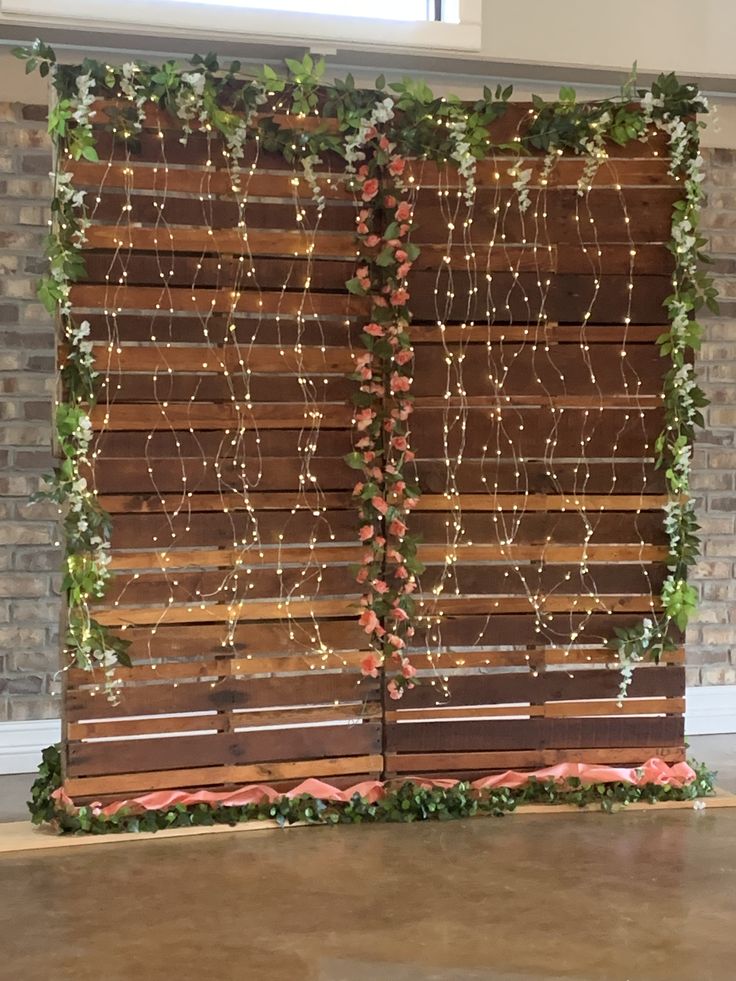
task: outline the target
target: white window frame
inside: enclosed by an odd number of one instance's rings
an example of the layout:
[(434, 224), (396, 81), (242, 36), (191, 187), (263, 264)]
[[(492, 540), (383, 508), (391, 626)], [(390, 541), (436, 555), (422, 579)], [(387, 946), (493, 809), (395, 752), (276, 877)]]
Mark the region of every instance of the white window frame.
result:
[(201, 41), (222, 40), (233, 42), (287, 42), (319, 50), (333, 48), (364, 50), (398, 50), (462, 53), (480, 51), (482, 0), (448, 0), (449, 14), (453, 19), (440, 22), (380, 20), (373, 18), (236, 8), (219, 4), (148, 0), (120, 3), (109, 0), (0, 0), (0, 22), (43, 28), (72, 28), (171, 38), (195, 38)]

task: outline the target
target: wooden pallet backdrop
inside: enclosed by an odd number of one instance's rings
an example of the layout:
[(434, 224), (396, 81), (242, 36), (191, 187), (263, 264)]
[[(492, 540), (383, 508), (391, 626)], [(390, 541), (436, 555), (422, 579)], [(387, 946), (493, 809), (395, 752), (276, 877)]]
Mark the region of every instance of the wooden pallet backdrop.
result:
[[(84, 672), (69, 670), (65, 692), (66, 788), (74, 797), (106, 797), (158, 789), (322, 777), (344, 784), (383, 774), (468, 774), (578, 760), (634, 764), (656, 754), (670, 761), (683, 759), (684, 652), (636, 671), (629, 699), (616, 705), (620, 676), (605, 645), (615, 627), (633, 625), (650, 610), (665, 575), (664, 480), (653, 464), (653, 441), (661, 426), (662, 365), (656, 349), (673, 267), (666, 243), (673, 204), (679, 197), (659, 137), (612, 152), (588, 196), (576, 193), (584, 162), (563, 157), (542, 186), (540, 158), (532, 158), (531, 208), (520, 213), (508, 157), (479, 163), (473, 222), (467, 226), (459, 181), (453, 170), (415, 162), (411, 168), (417, 242), (423, 250), (409, 278), (416, 358), (413, 440), (423, 495), (411, 527), (423, 535), (419, 626), (411, 655), (423, 682), (400, 702), (383, 704), (378, 682), (359, 675), (366, 640), (355, 619), (359, 591), (349, 565), (359, 559), (351, 472), (341, 458), (352, 448), (350, 369), (367, 307), (343, 287), (354, 272), (356, 202), (334, 177), (322, 180), (328, 203), (319, 221), (308, 183), (283, 158), (251, 150), (237, 196), (216, 137), (195, 133), (184, 147), (174, 121), (150, 111), (147, 128), (133, 150), (111, 132), (98, 112), (101, 163), (70, 164), (75, 186), (87, 189), (93, 222), (86, 243), (87, 278), (71, 292), (77, 320), (87, 318), (104, 387), (94, 414), (96, 456), (90, 478), (113, 519), (112, 563), (117, 578), (95, 615), (132, 641), (119, 706), (110, 705)], [(496, 139), (510, 138), (528, 107), (515, 105), (493, 129)]]

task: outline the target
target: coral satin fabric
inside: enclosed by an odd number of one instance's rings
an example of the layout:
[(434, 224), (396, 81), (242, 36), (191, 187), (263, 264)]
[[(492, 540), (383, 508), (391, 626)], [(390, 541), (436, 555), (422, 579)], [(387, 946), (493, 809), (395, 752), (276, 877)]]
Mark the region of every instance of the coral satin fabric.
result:
[[(96, 813), (109, 816), (125, 809), (135, 812), (166, 809), (179, 804), (192, 805), (201, 803), (228, 806), (240, 806), (274, 800), (284, 796), (291, 798), (306, 794), (322, 800), (334, 802), (348, 802), (356, 793), (370, 802), (380, 800), (390, 787), (410, 780), (418, 786), (448, 788), (460, 782), (454, 779), (431, 779), (413, 777), (386, 782), (371, 780), (361, 782), (342, 790), (318, 779), (310, 778), (284, 793), (264, 784), (251, 785), (232, 791), (213, 792), (204, 790), (193, 792), (175, 790), (152, 792), (141, 796), (112, 803), (102, 807), (98, 804), (92, 805)], [(512, 771), (486, 776), (472, 782), (470, 786), (480, 790), (498, 788), (518, 788), (523, 786), (533, 777), (540, 781), (553, 780), (563, 785), (570, 777), (578, 777), (584, 784), (620, 782), (638, 786), (649, 784), (663, 785), (667, 784), (680, 788), (692, 782), (696, 775), (692, 768), (685, 762), (670, 765), (658, 758), (652, 758), (640, 767), (626, 768), (577, 763), (564, 763), (527, 773)], [(76, 810), (74, 803), (61, 787), (52, 794), (59, 804), (70, 810)]]

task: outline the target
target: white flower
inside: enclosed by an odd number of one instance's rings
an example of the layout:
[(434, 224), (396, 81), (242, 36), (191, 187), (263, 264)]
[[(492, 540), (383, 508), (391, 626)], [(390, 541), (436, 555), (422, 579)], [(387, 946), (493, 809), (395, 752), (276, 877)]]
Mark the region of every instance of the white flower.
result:
[(190, 86), (193, 92), (197, 97), (201, 98), (204, 92), (206, 77), (203, 73), (196, 73), (184, 72), (181, 76), (181, 81)]

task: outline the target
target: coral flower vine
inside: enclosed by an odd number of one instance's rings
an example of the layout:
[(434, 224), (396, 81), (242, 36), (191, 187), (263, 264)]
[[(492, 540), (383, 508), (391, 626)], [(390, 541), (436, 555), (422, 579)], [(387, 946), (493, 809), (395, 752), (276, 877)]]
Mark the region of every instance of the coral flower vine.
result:
[(409, 440), (413, 400), (411, 390), (414, 355), (409, 332), (409, 293), (406, 280), (419, 249), (409, 241), (413, 212), (402, 182), (407, 162), (377, 123), (393, 117), (391, 99), (385, 99), (360, 129), (361, 143), (353, 145), (353, 158), (362, 160), (354, 175), (354, 188), (360, 204), (356, 228), (361, 250), (355, 276), (346, 284), (350, 292), (370, 299), (369, 319), (362, 328), (361, 341), (366, 350), (356, 356), (354, 379), (359, 383), (354, 400), (355, 450), (346, 458), (349, 465), (361, 473), (352, 493), (358, 503), (360, 516), (359, 536), (364, 552), (355, 578), (366, 589), (361, 600), (360, 625), (369, 636), (372, 650), (360, 663), (364, 676), (387, 676), (387, 693), (393, 700), (401, 697), (405, 689), (413, 689), (416, 670), (403, 651), (414, 634), (412, 594), (416, 588), (416, 575), (423, 570), (417, 558), (416, 539), (408, 534), (408, 515), (419, 499), (419, 489), (407, 479), (404, 467), (414, 459)]

